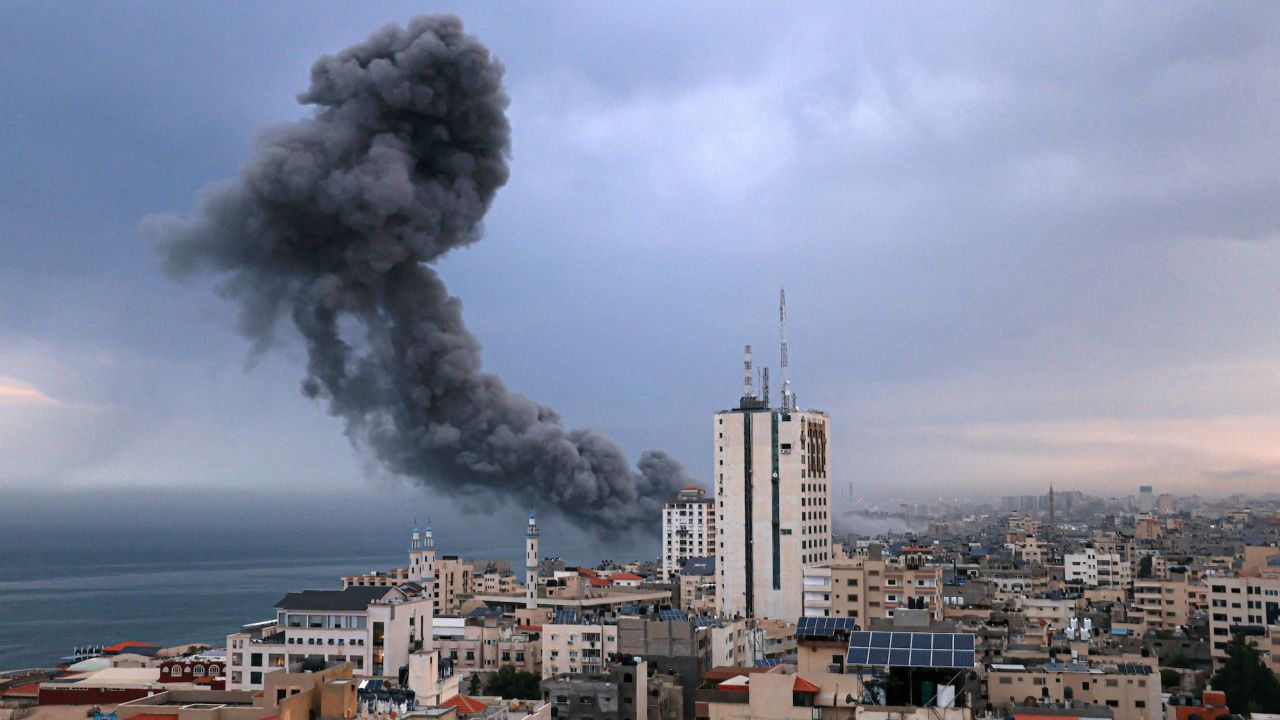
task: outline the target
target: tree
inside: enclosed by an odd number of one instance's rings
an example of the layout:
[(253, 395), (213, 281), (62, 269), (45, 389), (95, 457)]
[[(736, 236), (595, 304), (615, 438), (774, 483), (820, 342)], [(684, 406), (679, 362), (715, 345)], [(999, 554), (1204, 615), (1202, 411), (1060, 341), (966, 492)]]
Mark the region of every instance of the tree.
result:
[(481, 691), (481, 680), (477, 673), (473, 673), (470, 678), (468, 690), (468, 695), (478, 695)]
[(1228, 706), (1233, 713), (1249, 715), (1254, 712), (1280, 713), (1280, 679), (1263, 664), (1256, 645), (1237, 632), (1227, 647), (1227, 659), (1221, 668), (1212, 678), (1213, 688), (1226, 693)]
[(514, 665), (504, 665), (495, 673), (490, 676), (486, 688), (486, 694), (497, 696), (508, 699), (540, 699), (541, 695), (540, 677), (536, 674), (517, 670)]
[(1152, 578), (1153, 572), (1153, 557), (1148, 555), (1141, 558), (1139, 563), (1138, 576), (1139, 579), (1148, 579)]
[(1176, 688), (1180, 686), (1181, 682), (1181, 674), (1177, 670), (1170, 667), (1160, 669), (1161, 686), (1165, 689)]

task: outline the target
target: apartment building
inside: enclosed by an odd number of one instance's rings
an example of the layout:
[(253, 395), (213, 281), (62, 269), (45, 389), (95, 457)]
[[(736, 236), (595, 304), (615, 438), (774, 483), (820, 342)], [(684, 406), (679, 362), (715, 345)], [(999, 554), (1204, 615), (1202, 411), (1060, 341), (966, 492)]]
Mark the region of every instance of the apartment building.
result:
[(270, 623), (263, 623), (227, 637), (228, 663), (228, 688), (255, 691), (262, 688), (264, 675), (304, 662), (351, 663), (357, 677), (395, 677), (402, 668), (408, 668), (410, 654), (429, 645), (432, 637), (433, 601), (429, 595), (412, 596), (397, 588), (351, 586), (342, 590), (312, 590), (288, 594), (276, 604), (277, 619)]
[(495, 672), (505, 665), (511, 665), (521, 671), (541, 674), (541, 652), (540, 633), (535, 627), (519, 626), (509, 619), (487, 615), (476, 619), (452, 618), (436, 618), (433, 628), (434, 641), (442, 659), (452, 662), (455, 672), (466, 674)]
[(1189, 625), (1194, 614), (1206, 610), (1208, 605), (1208, 586), (1198, 582), (1191, 582), (1187, 575), (1177, 574), (1172, 579), (1139, 579), (1134, 581), (1133, 606), (1148, 628), (1163, 630)]
[(810, 617), (850, 617), (865, 627), (874, 618), (892, 618), (897, 608), (916, 608), (928, 610), (932, 618), (942, 620), (944, 610), (942, 568), (937, 566), (924, 566), (915, 557), (905, 560), (884, 558), (881, 547), (874, 545), (868, 548), (867, 556), (837, 560), (804, 569), (803, 582), (803, 615)]
[(1275, 634), (1280, 623), (1280, 578), (1254, 577), (1207, 577), (1210, 626), (1210, 639), (1215, 667), (1226, 659), (1226, 647), (1234, 633), (1241, 632), (1253, 637), (1261, 646), (1268, 633)]
[(675, 499), (665, 504), (663, 510), (662, 544), (662, 563), (659, 578), (664, 582), (669, 582), (688, 559), (715, 556), (716, 541), (714, 501), (708, 498), (704, 489), (696, 485), (688, 485), (680, 491)]
[(1081, 661), (1065, 663), (1054, 662), (1039, 666), (1015, 664), (994, 664), (988, 667), (986, 682), (988, 704), (1002, 716), (1018, 712), (1023, 706), (1040, 702), (1081, 706), (1097, 705), (1107, 707), (1113, 714), (1114, 720), (1159, 720), (1163, 718), (1159, 670), (1149, 658), (1134, 657), (1126, 661), (1108, 665), (1092, 664)]
[(1065, 580), (1069, 583), (1076, 582), (1092, 587), (1126, 588), (1132, 585), (1132, 565), (1118, 553), (1104, 553), (1097, 549), (1090, 547), (1079, 553), (1067, 553), (1064, 558), (1064, 568)]
[(598, 674), (604, 671), (607, 659), (618, 651), (618, 626), (614, 624), (544, 624), (542, 630), (541, 655), (542, 677), (546, 678), (567, 674)]
[(473, 565), (455, 555), (444, 555), (435, 562), (434, 597), (434, 613), (441, 616), (457, 614), (461, 609), (462, 603), (471, 597), (474, 591), (473, 580)]

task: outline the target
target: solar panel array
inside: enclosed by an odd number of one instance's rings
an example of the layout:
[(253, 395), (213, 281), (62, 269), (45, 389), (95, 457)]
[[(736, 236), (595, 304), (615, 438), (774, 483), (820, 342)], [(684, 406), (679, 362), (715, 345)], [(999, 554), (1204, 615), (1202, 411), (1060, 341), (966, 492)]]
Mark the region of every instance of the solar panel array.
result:
[(503, 608), (494, 606), (496, 607), (480, 607), (472, 610), (467, 617), (476, 618), (501, 617), (504, 613)]
[(851, 633), (847, 659), (848, 664), (866, 666), (954, 668), (973, 668), (976, 662), (975, 639), (972, 633), (948, 633), (856, 631)]
[(579, 617), (577, 611), (569, 608), (557, 608), (554, 613), (553, 624), (577, 624)]
[(661, 609), (659, 612), (659, 619), (666, 622), (677, 621), (686, 621), (689, 619), (689, 615), (684, 611), (673, 609)]
[(765, 658), (767, 659), (756, 660), (754, 666), (757, 668), (769, 668), (777, 666), (781, 664), (781, 660), (774, 658)]
[(797, 637), (816, 638), (830, 638), (843, 637), (857, 629), (856, 619), (845, 617), (800, 617), (797, 622)]
[(1152, 669), (1149, 665), (1139, 664), (1121, 664), (1116, 667), (1120, 675), (1148, 675), (1152, 674)]

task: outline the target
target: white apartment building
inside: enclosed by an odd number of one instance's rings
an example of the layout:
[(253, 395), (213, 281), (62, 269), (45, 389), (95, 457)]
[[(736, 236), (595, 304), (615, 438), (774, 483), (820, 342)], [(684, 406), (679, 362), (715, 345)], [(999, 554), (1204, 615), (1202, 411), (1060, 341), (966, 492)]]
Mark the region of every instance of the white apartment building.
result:
[(608, 658), (618, 652), (618, 628), (616, 624), (543, 624), (541, 650), (542, 656), (542, 676), (546, 678), (566, 674), (597, 674), (603, 672)]
[(1115, 553), (1102, 553), (1094, 548), (1086, 548), (1080, 553), (1069, 553), (1064, 556), (1065, 581), (1070, 582), (1077, 581), (1091, 587), (1105, 587), (1128, 588), (1132, 583), (1132, 574), (1131, 563)]
[(715, 532), (715, 514), (713, 502), (702, 488), (695, 485), (687, 485), (674, 500), (664, 504), (662, 535), (663, 539), (661, 577), (664, 582), (671, 580), (686, 559), (696, 557), (714, 556)]
[(1205, 580), (1208, 587), (1211, 651), (1216, 668), (1226, 657), (1226, 648), (1234, 633), (1240, 631), (1250, 634), (1260, 647), (1264, 647), (1263, 636), (1280, 632), (1280, 578), (1252, 577), (1212, 577)]
[(396, 677), (402, 667), (409, 667), (411, 654), (431, 647), (433, 598), (428, 594), (412, 596), (397, 588), (352, 586), (341, 590), (312, 590), (288, 594), (276, 604), (277, 616), (274, 622), (261, 623), (227, 637), (228, 661), (228, 689), (262, 690), (264, 675), (303, 662), (351, 662), (356, 677)]
[(792, 395), (784, 393), (784, 408), (773, 408), (752, 393), (749, 347), (744, 392), (737, 408), (716, 413), (714, 417), (717, 604), (723, 616), (771, 618), (793, 622), (803, 613), (802, 590), (804, 568), (831, 561), (830, 489), (828, 443), (830, 435), (829, 419), (823, 412), (794, 410)]

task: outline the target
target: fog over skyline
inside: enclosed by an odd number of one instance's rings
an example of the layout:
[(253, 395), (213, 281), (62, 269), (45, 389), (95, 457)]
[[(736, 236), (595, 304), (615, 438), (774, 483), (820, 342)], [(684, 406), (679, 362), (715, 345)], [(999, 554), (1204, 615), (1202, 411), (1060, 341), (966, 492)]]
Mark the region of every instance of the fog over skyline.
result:
[(3, 112), (0, 119), (0, 494), (62, 493), (86, 503), (119, 487), (216, 496), (386, 494), (442, 517), (454, 507), (388, 476), (346, 442), (342, 424), (297, 388), (307, 358), (298, 337), (279, 332), (276, 352), (253, 355), (209, 279), (172, 285), (138, 228), (148, 214), (191, 215), (199, 188), (238, 172), (261, 128), (307, 117), (297, 100), (314, 60), (421, 13), (452, 12), (504, 64), (512, 149), (510, 176), (485, 217), (484, 240), (444, 257), (437, 267), (480, 345), (484, 367), (521, 395), (556, 408), (568, 428), (591, 427), (618, 441), (629, 459), (661, 447), (704, 485), (711, 481), (712, 413), (737, 403), (743, 343), (777, 373), (777, 289), (787, 289), (791, 377), (801, 405), (830, 413), (833, 488), (873, 499), (1041, 493), (1049, 485), (1103, 495), (1131, 495), (1140, 483), (1176, 493), (1264, 492), (1280, 486), (1280, 151), (1280, 7), (1257, 3), (1189, 4), (892, 6), (867, 4), (701, 5), (234, 3), (209, 7), (147, 3), (63, 5), (17, 2), (0, 5)]

